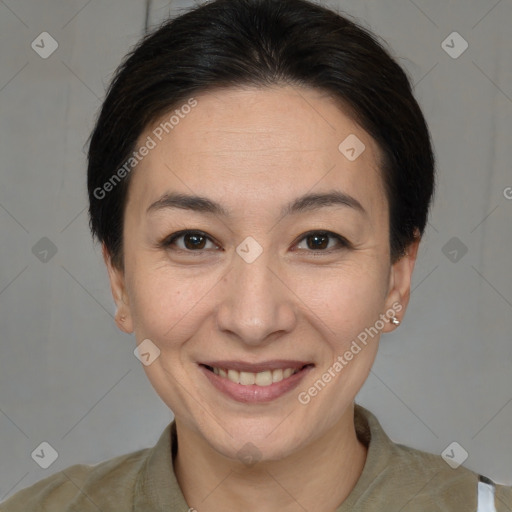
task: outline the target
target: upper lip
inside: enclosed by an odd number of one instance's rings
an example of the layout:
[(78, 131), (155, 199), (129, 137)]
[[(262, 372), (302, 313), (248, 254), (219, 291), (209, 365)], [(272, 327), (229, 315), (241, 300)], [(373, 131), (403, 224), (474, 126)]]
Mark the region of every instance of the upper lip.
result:
[(313, 363), (307, 361), (289, 360), (270, 360), (257, 363), (250, 363), (242, 361), (222, 360), (213, 361), (201, 362), (200, 364), (212, 367), (227, 369), (231, 369), (246, 372), (257, 373), (269, 370), (293, 368), (291, 369), (300, 369), (307, 365), (312, 365)]

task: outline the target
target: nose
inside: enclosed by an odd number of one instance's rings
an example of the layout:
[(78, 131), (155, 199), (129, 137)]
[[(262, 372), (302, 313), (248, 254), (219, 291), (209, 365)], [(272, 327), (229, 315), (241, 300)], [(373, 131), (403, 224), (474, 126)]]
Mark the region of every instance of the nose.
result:
[(279, 271), (279, 265), (272, 261), (269, 251), (264, 251), (256, 260), (249, 263), (237, 254), (234, 258), (233, 267), (226, 275), (222, 284), (222, 300), (216, 311), (218, 328), (223, 332), (235, 336), (245, 344), (255, 346), (272, 342), (278, 337), (293, 330), (297, 322), (297, 309), (295, 305), (293, 292), (290, 288), (283, 273)]

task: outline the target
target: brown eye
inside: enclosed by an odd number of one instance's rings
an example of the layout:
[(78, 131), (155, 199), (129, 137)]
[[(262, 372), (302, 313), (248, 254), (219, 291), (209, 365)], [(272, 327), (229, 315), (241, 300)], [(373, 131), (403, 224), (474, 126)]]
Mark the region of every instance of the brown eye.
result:
[[(182, 231), (173, 234), (164, 241), (162, 245), (165, 247), (170, 247), (175, 245), (180, 250), (192, 252), (198, 252), (207, 249), (206, 246), (209, 240), (214, 246), (214, 248), (217, 247), (210, 238), (206, 234), (199, 231)], [(182, 240), (181, 244), (176, 242)]]
[[(302, 237), (301, 241), (306, 240), (307, 251), (308, 250), (315, 252), (331, 252), (331, 250), (337, 250), (348, 247), (350, 245), (348, 241), (339, 235), (328, 231), (314, 231), (308, 233)], [(331, 240), (335, 240), (334, 248), (329, 245)]]
[(183, 236), (184, 244), (187, 249), (204, 249), (206, 239), (207, 238), (200, 234), (185, 234)]
[(326, 249), (329, 244), (329, 238), (331, 238), (327, 235), (321, 234), (317, 234), (313, 235), (310, 235), (305, 239), (309, 242), (307, 244), (309, 249)]
[[(173, 234), (166, 238), (160, 245), (165, 248), (171, 248), (185, 252), (199, 252), (213, 248), (219, 248), (208, 235), (200, 231), (185, 230)], [(343, 237), (335, 233), (327, 231), (312, 231), (303, 236), (300, 241), (306, 240), (306, 248), (298, 248), (307, 252), (326, 253), (350, 247), (350, 243)], [(213, 246), (206, 247), (209, 242)], [(334, 240), (334, 246), (330, 243)]]

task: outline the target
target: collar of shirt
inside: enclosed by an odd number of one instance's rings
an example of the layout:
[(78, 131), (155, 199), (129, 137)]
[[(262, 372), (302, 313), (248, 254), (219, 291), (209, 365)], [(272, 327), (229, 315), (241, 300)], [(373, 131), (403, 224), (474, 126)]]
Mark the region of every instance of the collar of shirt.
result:
[[(185, 512), (189, 509), (178, 483), (173, 469), (172, 454), (176, 449), (177, 445), (176, 425), (174, 421), (166, 427), (155, 446), (150, 449), (138, 476), (135, 487), (134, 500), (134, 510), (153, 510), (158, 511), (181, 510)], [(388, 465), (394, 449), (394, 444), (388, 437), (373, 414), (362, 406), (355, 404), (355, 425), (358, 438), (368, 447), (367, 457), (363, 471), (353, 490), (338, 510), (342, 512), (348, 511), (368, 489), (377, 476), (382, 474)]]

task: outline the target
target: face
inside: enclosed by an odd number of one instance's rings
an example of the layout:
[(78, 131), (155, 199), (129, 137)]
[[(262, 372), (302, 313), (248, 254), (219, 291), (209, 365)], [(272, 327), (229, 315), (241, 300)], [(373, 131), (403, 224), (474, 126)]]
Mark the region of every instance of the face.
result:
[[(133, 172), (126, 205), (124, 229), (124, 272), (112, 267), (104, 250), (117, 310), (116, 320), (123, 331), (135, 333), (137, 345), (145, 340), (146, 374), (160, 397), (173, 410), (179, 428), (185, 429), (223, 455), (236, 458), (246, 443), (256, 446), (262, 459), (275, 460), (305, 447), (341, 422), (366, 378), (376, 355), (380, 333), (392, 330), (391, 315), (402, 319), (408, 299), (417, 245), (410, 246), (409, 254), (394, 264), (390, 262), (388, 205), (378, 164), (380, 150), (371, 137), (340, 110), (331, 98), (315, 89), (284, 87), (229, 89), (197, 95), (189, 104), (194, 108), (182, 108), (167, 133), (161, 129), (169, 114), (145, 130), (137, 147), (153, 140), (152, 147)], [(349, 135), (353, 152), (340, 145)], [(184, 196), (200, 196), (208, 201), (185, 200)]]

